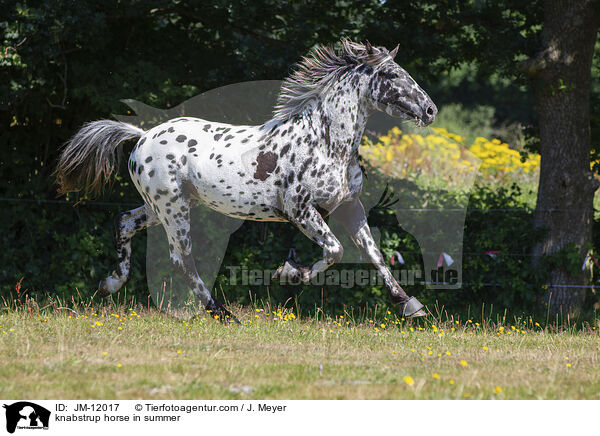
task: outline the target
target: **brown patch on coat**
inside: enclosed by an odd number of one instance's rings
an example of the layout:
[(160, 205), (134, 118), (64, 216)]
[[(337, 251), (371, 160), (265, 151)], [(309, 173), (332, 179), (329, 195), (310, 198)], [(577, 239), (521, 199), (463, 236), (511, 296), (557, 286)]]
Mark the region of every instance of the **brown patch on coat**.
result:
[(196, 187), (191, 181), (187, 180), (183, 180), (181, 183), (181, 193), (183, 197), (187, 200), (192, 199), (199, 198), (199, 194), (197, 189)]
[(262, 181), (265, 181), (275, 169), (277, 165), (278, 155), (272, 152), (260, 152), (257, 157), (257, 163), (256, 170), (253, 177)]

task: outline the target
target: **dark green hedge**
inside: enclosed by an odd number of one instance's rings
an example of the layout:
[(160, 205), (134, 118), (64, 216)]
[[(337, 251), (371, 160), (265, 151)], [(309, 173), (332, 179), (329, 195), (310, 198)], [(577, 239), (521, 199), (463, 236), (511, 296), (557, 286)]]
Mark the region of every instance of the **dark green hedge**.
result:
[[(0, 225), (3, 245), (11, 249), (0, 252), (0, 291), (4, 297), (10, 295), (16, 283), (23, 277), (22, 288), (33, 294), (54, 294), (66, 299), (88, 297), (96, 290), (97, 282), (114, 269), (116, 258), (113, 237), (113, 216), (126, 208), (90, 203), (84, 205), (20, 203), (3, 202), (5, 220)], [(535, 301), (542, 291), (540, 278), (531, 267), (529, 253), (535, 237), (532, 231), (532, 212), (515, 203), (518, 192), (507, 189), (496, 191), (477, 187), (471, 195), (466, 217), (463, 253), (463, 287), (459, 290), (428, 290), (420, 283), (406, 287), (409, 294), (415, 295), (430, 306), (437, 304), (452, 310), (493, 305), (497, 309), (508, 307), (513, 311), (533, 310)], [(228, 266), (238, 266), (249, 269), (275, 269), (287, 258), (290, 247), (294, 247), (304, 264), (309, 264), (320, 257), (320, 249), (289, 224), (246, 222), (231, 235), (215, 285), (215, 292), (229, 300), (249, 305), (251, 299), (266, 300), (276, 303), (298, 304), (306, 310), (312, 310), (316, 305), (335, 312), (347, 307), (387, 306), (387, 297), (380, 285), (346, 288), (338, 286), (300, 286), (272, 284), (268, 286), (246, 286), (231, 283)], [(424, 269), (417, 240), (403, 230), (390, 209), (377, 208), (370, 210), (369, 223), (381, 231), (381, 249), (388, 260), (395, 249), (402, 252), (408, 269)], [(146, 236), (143, 232), (134, 238), (132, 278), (127, 287), (127, 295), (139, 301), (147, 301), (148, 291), (146, 280)], [(421, 191), (415, 186), (406, 181), (406, 190), (412, 198), (428, 199), (431, 207), (445, 203), (452, 194)], [(343, 263), (332, 268), (355, 270), (366, 266)], [(193, 252), (202, 253), (207, 248), (196, 242)], [(495, 259), (484, 253), (489, 250), (500, 251)]]

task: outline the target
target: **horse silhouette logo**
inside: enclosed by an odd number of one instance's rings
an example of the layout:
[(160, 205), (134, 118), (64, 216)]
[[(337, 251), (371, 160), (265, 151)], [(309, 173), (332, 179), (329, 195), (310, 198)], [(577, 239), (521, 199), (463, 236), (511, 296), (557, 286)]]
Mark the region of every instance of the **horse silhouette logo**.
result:
[[(426, 190), (416, 184), (413, 176), (397, 174), (393, 177), (363, 167), (364, 174), (360, 199), (366, 217), (373, 209), (387, 210), (404, 230), (414, 238), (420, 249), (414, 254), (422, 258), (423, 265), (415, 279), (422, 282), (428, 290), (459, 290), (462, 286), (462, 252), (465, 220), (468, 202), (448, 197), (442, 206), (427, 207)], [(134, 125), (146, 132), (172, 119), (189, 120), (176, 122), (174, 126), (202, 123), (191, 121), (192, 117), (232, 125), (264, 125), (271, 120), (282, 86), (282, 81), (267, 80), (233, 84), (207, 91), (168, 109), (154, 108), (136, 100), (123, 100), (131, 109), (130, 115), (115, 115), (116, 120)], [(147, 226), (146, 271), (150, 295), (158, 307), (174, 315), (188, 318), (194, 316), (199, 308), (195, 295), (191, 293), (188, 281), (177, 279), (178, 270), (173, 269), (168, 239), (162, 226), (155, 226), (159, 220)], [(200, 202), (192, 209), (190, 229), (184, 233), (197, 248), (192, 250), (196, 270), (205, 288), (214, 293), (217, 277), (223, 265), (230, 237), (243, 224), (243, 220), (217, 211)], [(447, 165), (445, 154), (428, 151), (431, 165), (421, 168), (415, 163), (403, 163), (402, 170), (409, 174), (425, 173), (442, 178), (444, 183), (461, 185), (462, 192), (469, 193), (475, 182), (480, 162), (463, 144), (453, 142), (465, 160), (473, 164), (468, 170), (448, 174), (437, 170)], [(239, 174), (256, 174), (256, 183), (272, 174), (274, 155), (257, 144), (247, 146), (243, 143), (237, 150), (235, 159), (215, 152), (213, 158), (226, 159), (215, 165), (231, 169), (237, 162)], [(356, 246), (344, 225), (353, 216), (349, 210), (338, 209), (327, 225), (343, 248), (343, 262), (349, 265), (372, 263), (371, 259)], [(374, 140), (398, 126), (398, 120), (381, 113), (374, 113), (368, 120), (365, 131)], [(271, 263), (262, 271), (263, 285), (268, 285), (275, 272), (280, 283), (301, 284), (300, 280), (282, 280), (276, 269), (279, 264)], [(248, 202), (248, 217), (262, 213), (261, 202), (252, 197)], [(381, 231), (373, 225), (370, 230), (374, 245), (380, 246)], [(102, 282), (107, 286), (122, 286), (111, 276)], [(137, 213), (127, 215), (130, 224), (143, 217)], [(119, 276), (124, 280), (129, 274), (122, 269)], [(423, 135), (439, 135), (432, 130), (426, 130)], [(411, 273), (401, 267), (396, 273)], [(400, 124), (405, 131), (410, 132), (409, 126)], [(235, 265), (224, 265), (227, 269), (240, 267)], [(197, 152), (195, 141), (190, 148)], [(386, 268), (387, 262), (382, 262), (379, 267)], [(230, 269), (230, 285), (236, 282), (232, 278)], [(228, 199), (234, 192), (224, 194)], [(246, 188), (235, 192), (249, 192)], [(174, 210), (169, 201), (169, 211)], [(225, 204), (233, 204), (231, 198)], [(221, 134), (214, 131), (219, 139)], [(169, 133), (168, 127), (163, 135)]]
[(45, 408), (34, 403), (22, 401), (23, 402), (17, 402), (10, 405), (2, 405), (6, 410), (6, 428), (9, 433), (14, 433), (17, 428), (22, 429), (48, 429), (50, 416), (51, 412)]

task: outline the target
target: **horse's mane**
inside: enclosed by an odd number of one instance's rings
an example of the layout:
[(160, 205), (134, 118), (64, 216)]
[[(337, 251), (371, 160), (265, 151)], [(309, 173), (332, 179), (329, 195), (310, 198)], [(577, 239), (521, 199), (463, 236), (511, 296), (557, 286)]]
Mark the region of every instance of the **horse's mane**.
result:
[(361, 64), (365, 64), (377, 67), (391, 58), (388, 50), (382, 47), (372, 47), (368, 50), (367, 45), (343, 39), (339, 51), (329, 46), (319, 45), (300, 61), (296, 64), (294, 72), (283, 81), (274, 111), (274, 119), (285, 120), (301, 112), (307, 103), (325, 90), (345, 72), (351, 67)]

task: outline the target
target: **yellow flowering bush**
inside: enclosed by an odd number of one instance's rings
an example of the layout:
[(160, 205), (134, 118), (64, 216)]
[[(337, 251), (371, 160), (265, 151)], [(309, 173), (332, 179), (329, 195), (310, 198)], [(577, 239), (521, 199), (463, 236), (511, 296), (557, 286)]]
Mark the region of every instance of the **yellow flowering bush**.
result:
[(506, 173), (521, 170), (526, 173), (531, 173), (537, 171), (540, 165), (540, 154), (528, 156), (523, 160), (519, 152), (510, 148), (508, 144), (502, 142), (498, 139), (489, 140), (478, 136), (468, 150), (481, 160), (481, 170), (485, 173)]
[(404, 133), (398, 127), (394, 127), (386, 135), (379, 137), (375, 142), (365, 137), (360, 149), (361, 156), (374, 167), (380, 169), (383, 173), (392, 177), (412, 179), (416, 182), (442, 182), (447, 186), (470, 186), (476, 176), (490, 182), (504, 181), (507, 177), (512, 182), (517, 177), (521, 182), (536, 181), (539, 173), (540, 155), (523, 156), (519, 152), (497, 139), (490, 140), (478, 136), (468, 148), (462, 136), (449, 132), (443, 128), (435, 128), (427, 129), (427, 134), (411, 133)]

